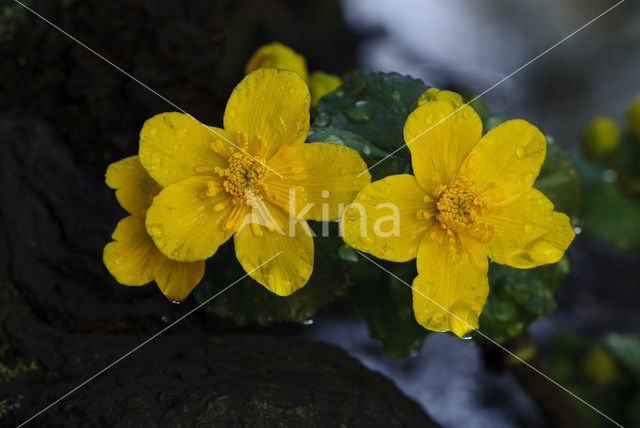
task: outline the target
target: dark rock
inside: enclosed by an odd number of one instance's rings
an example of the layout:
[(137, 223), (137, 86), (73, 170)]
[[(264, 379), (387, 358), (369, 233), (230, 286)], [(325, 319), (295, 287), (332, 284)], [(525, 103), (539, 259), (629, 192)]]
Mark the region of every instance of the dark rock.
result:
[[(159, 337), (35, 419), (36, 425), (73, 427), (112, 426), (257, 426), (273, 427), (296, 426), (434, 426), (418, 404), (408, 399), (386, 378), (363, 367), (359, 362), (333, 346), (263, 336), (238, 334), (209, 337), (200, 332)], [(24, 396), (20, 411), (13, 414), (13, 422), (20, 423), (69, 391), (103, 367), (96, 364), (86, 369), (66, 362), (65, 373), (57, 376), (54, 383), (47, 377), (11, 387), (12, 393)], [(105, 353), (124, 352), (144, 339), (137, 338), (126, 343), (118, 341)], [(87, 337), (79, 337), (59, 345), (73, 347), (73, 341), (81, 340), (85, 348)], [(116, 340), (103, 337), (92, 337), (104, 346)]]

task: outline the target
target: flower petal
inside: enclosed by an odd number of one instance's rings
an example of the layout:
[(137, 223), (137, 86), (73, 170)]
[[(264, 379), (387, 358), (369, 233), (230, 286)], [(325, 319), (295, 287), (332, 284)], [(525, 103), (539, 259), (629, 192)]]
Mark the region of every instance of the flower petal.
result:
[[(281, 175), (269, 174), (267, 184), (267, 192), (276, 197), (270, 200), (292, 215), (302, 214), (302, 218), (320, 221), (332, 221), (338, 219), (340, 205), (345, 206), (351, 202), (359, 191), (370, 182), (370, 175), (364, 162), (357, 151), (341, 145), (317, 142), (283, 147), (269, 160), (268, 166)], [(295, 192), (295, 198), (290, 198), (291, 191)], [(307, 204), (312, 204), (306, 211)]]
[(193, 262), (182, 262), (166, 259), (165, 263), (158, 271), (156, 275), (155, 280), (163, 294), (169, 299), (175, 302), (179, 302), (185, 299), (202, 279), (204, 275), (205, 267), (205, 260)]
[(247, 273), (255, 280), (274, 293), (284, 297), (291, 294), (306, 284), (313, 270), (314, 254), (313, 240), (305, 220), (292, 220), (281, 208), (269, 203), (264, 203), (271, 219), (278, 224), (271, 231), (265, 226), (254, 223), (241, 228), (234, 236), (236, 257)]
[(456, 110), (449, 101), (433, 101), (422, 105), (412, 112), (407, 119), (404, 128), (404, 138), (411, 152), (413, 171), (421, 187), (431, 194), (435, 178), (441, 184), (447, 184), (455, 178), (464, 159), (474, 146), (480, 139), (482, 132), (482, 123), (479, 117), (471, 107), (465, 105)]
[(302, 144), (308, 133), (310, 118), (309, 114), (310, 96), (307, 84), (296, 72), (269, 68), (261, 68), (246, 76), (236, 87), (228, 100), (224, 115), (224, 128), (232, 134), (242, 133), (250, 145), (249, 153), (257, 154), (259, 150), (253, 146), (256, 138), (262, 141), (264, 146), (261, 150), (267, 159), (282, 145)]
[(308, 77), (308, 73), (305, 58), (289, 47), (277, 42), (273, 42), (262, 46), (256, 50), (248, 62), (245, 68), (245, 74), (249, 74), (254, 71), (260, 68), (271, 68), (291, 70), (297, 72), (306, 81)]
[(488, 271), (488, 261), (479, 243), (472, 238), (466, 238), (444, 233), (441, 243), (429, 236), (424, 237), (418, 252), (418, 263), (423, 265), (413, 283), (413, 307), (416, 320), (425, 328), (436, 331), (448, 330), (462, 337), (470, 331), (478, 328), (478, 318), (484, 306), (489, 290), (487, 275)]
[(342, 81), (340, 77), (336, 75), (330, 74), (320, 71), (314, 71), (308, 79), (313, 108), (317, 107), (319, 100), (325, 95), (336, 90), (336, 89), (342, 85)]
[(356, 197), (350, 207), (345, 212), (341, 222), (341, 229), (344, 241), (350, 246), (383, 259), (398, 262), (408, 261), (416, 257), (419, 245), (426, 232), (434, 224), (434, 219), (428, 215), (426, 219), (418, 219), (418, 212), (425, 209), (427, 205), (424, 200), (425, 192), (418, 184), (414, 176), (407, 174), (389, 176), (367, 185)]
[(502, 203), (506, 205), (531, 188), (545, 159), (546, 147), (546, 140), (543, 134), (533, 125), (523, 120), (518, 119), (505, 122), (489, 131), (473, 149), (463, 164), (461, 172), (470, 177), (477, 188), (481, 189), (491, 184), (497, 186), (503, 199)]
[(162, 253), (174, 260), (190, 262), (209, 258), (215, 253), (218, 247), (228, 240), (233, 231), (223, 229), (223, 224), (231, 212), (233, 204), (221, 205), (229, 196), (223, 191), (213, 196), (205, 196), (208, 186), (215, 178), (197, 176), (184, 179), (166, 187), (155, 197), (148, 211), (146, 219), (147, 230)]
[(571, 226), (569, 217), (562, 213), (554, 211), (552, 202), (541, 192), (532, 188), (511, 204), (502, 208), (500, 212), (493, 214), (485, 214), (478, 219), (494, 228), (493, 239), (484, 244), (485, 250), (492, 261), (502, 264), (506, 264), (518, 268), (530, 268), (559, 261), (575, 236), (575, 232)]
[(138, 286), (143, 285), (153, 280), (166, 259), (158, 250), (147, 233), (145, 227), (144, 219), (140, 217), (128, 216), (119, 222), (112, 236), (113, 241), (104, 246), (103, 260), (106, 267), (119, 283), (126, 285)]
[(139, 152), (140, 162), (153, 178), (164, 187), (184, 178), (196, 175), (195, 168), (203, 166), (213, 167), (217, 166), (226, 167), (227, 163), (223, 156), (211, 149), (211, 144), (220, 141), (225, 145), (235, 145), (232, 135), (222, 129), (204, 125), (191, 116), (183, 113), (171, 112), (156, 115), (146, 121), (140, 133)]
[(111, 188), (116, 190), (115, 194), (118, 201), (123, 208), (132, 215), (143, 216), (151, 201), (150, 196), (157, 184), (149, 175), (140, 163), (138, 156), (131, 156), (110, 164), (107, 169), (105, 177), (106, 184)]

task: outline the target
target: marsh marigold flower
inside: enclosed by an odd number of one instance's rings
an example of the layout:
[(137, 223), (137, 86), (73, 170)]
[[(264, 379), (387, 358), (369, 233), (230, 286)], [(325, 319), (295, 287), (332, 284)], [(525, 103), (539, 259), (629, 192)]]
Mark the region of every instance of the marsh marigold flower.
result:
[(106, 174), (106, 184), (116, 190), (116, 197), (122, 207), (130, 214), (119, 222), (112, 236), (113, 240), (104, 247), (103, 260), (107, 268), (120, 284), (134, 286), (140, 286), (155, 280), (162, 293), (168, 298), (174, 301), (182, 301), (203, 278), (205, 266), (204, 261), (182, 262), (171, 260), (161, 253), (153, 242), (145, 227), (146, 212), (154, 197), (162, 188), (153, 180), (139, 162), (138, 156), (132, 156), (109, 165)]
[(309, 78), (309, 86), (311, 94), (312, 104), (313, 107), (317, 107), (319, 100), (325, 95), (336, 90), (336, 89), (342, 85), (342, 81), (338, 76), (320, 71), (314, 71)]
[[(575, 236), (567, 215), (553, 211), (553, 204), (540, 192), (532, 187), (545, 157), (547, 141), (537, 128), (523, 120), (508, 121), (491, 130), (481, 138), (482, 122), (471, 106), (463, 106), (456, 113), (452, 103), (445, 101), (432, 101), (423, 105), (410, 114), (405, 124), (404, 135), (409, 147), (414, 175), (404, 174), (390, 176), (367, 185), (355, 198), (354, 205), (361, 205), (364, 209), (348, 209), (342, 220), (344, 239), (349, 245), (383, 259), (402, 262), (417, 258), (418, 275), (413, 282), (413, 308), (416, 319), (425, 328), (438, 331), (447, 330), (461, 336), (478, 327), (478, 320), (489, 291), (487, 276), (489, 260), (519, 268), (530, 268), (559, 261)], [(400, 227), (394, 232), (389, 209), (378, 207), (382, 202), (396, 206)]]
[(272, 42), (257, 49), (248, 62), (245, 68), (246, 75), (260, 68), (274, 68), (295, 71), (308, 83), (311, 96), (311, 105), (315, 108), (322, 97), (328, 93), (334, 91), (342, 84), (342, 80), (338, 76), (320, 71), (315, 71), (309, 76), (305, 58), (289, 47), (278, 42)]
[(300, 55), (291, 48), (279, 42), (274, 42), (264, 45), (257, 49), (249, 60), (245, 68), (245, 73), (249, 74), (261, 68), (272, 68), (289, 70), (297, 72), (306, 82), (308, 79), (308, 73), (304, 56)]
[(250, 276), (276, 294), (289, 295), (307, 283), (313, 269), (314, 251), (313, 239), (306, 220), (337, 220), (341, 206), (350, 203), (354, 197), (370, 180), (365, 163), (356, 151), (344, 146), (319, 142), (305, 143), (309, 125), (309, 109), (310, 97), (307, 85), (297, 73), (285, 70), (261, 68), (245, 77), (230, 95), (224, 115), (224, 129), (204, 126), (189, 115), (165, 112), (146, 121), (140, 135), (140, 161), (151, 176), (164, 188), (154, 199), (146, 218), (147, 229), (160, 250), (174, 260), (193, 261), (211, 257), (220, 245), (233, 236), (237, 259)]

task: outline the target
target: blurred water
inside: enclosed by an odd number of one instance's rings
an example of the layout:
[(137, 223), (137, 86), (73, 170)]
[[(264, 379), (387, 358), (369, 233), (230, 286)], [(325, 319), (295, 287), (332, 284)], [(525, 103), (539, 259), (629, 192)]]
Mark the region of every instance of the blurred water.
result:
[(305, 335), (305, 339), (334, 344), (344, 349), (368, 367), (383, 374), (395, 382), (399, 389), (422, 405), (432, 418), (444, 427), (493, 428), (535, 427), (544, 426), (544, 421), (537, 407), (521, 388), (516, 379), (508, 373), (495, 374), (485, 370), (478, 348), (474, 344), (445, 333), (434, 333), (429, 335), (417, 356), (400, 359), (391, 359), (385, 355), (380, 342), (370, 339), (365, 322), (359, 317), (332, 318), (319, 317)]
[[(346, 22), (357, 31), (372, 35), (361, 45), (359, 53), (360, 64), (367, 69), (400, 72), (422, 78), (427, 84), (455, 89), (468, 88), (482, 92), (616, 3), (608, 0), (534, 0), (515, 2), (507, 0), (468, 1), (464, 0), (344, 0)], [(640, 64), (640, 2), (627, 1), (550, 52), (487, 94), (491, 108), (508, 116), (526, 118), (553, 135), (564, 147), (573, 144), (583, 124), (595, 115), (608, 113), (620, 118), (632, 95), (640, 91), (638, 68)]]

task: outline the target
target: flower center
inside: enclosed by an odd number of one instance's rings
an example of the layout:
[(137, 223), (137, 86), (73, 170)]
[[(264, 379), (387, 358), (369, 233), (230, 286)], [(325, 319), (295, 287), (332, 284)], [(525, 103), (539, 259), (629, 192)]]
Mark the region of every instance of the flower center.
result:
[(224, 188), (227, 193), (234, 197), (235, 200), (243, 201), (251, 198), (255, 196), (260, 197), (264, 189), (264, 182), (267, 171), (266, 167), (254, 158), (242, 152), (236, 152), (230, 156), (228, 169), (219, 169), (218, 174), (222, 177), (226, 177), (223, 183)]
[(441, 185), (435, 192), (437, 216), (436, 217), (442, 227), (453, 232), (459, 232), (469, 227), (474, 225), (477, 216), (481, 213), (483, 206), (482, 202), (477, 192), (472, 189), (470, 181), (459, 177), (453, 182), (445, 186)]

